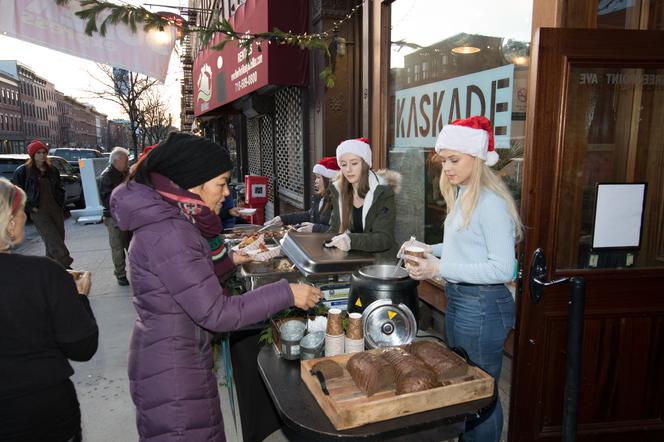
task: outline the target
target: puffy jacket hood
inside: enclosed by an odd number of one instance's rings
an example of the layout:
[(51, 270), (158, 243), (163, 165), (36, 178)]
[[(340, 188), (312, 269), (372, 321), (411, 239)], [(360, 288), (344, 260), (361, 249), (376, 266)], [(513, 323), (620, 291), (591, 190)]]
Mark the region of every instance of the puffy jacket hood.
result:
[(168, 203), (152, 188), (148, 186), (133, 182), (128, 183), (124, 183), (115, 188), (111, 195), (110, 202), (111, 214), (118, 224), (119, 229), (127, 231), (135, 231), (142, 227), (168, 219), (175, 219), (180, 218), (186, 220), (177, 207)]

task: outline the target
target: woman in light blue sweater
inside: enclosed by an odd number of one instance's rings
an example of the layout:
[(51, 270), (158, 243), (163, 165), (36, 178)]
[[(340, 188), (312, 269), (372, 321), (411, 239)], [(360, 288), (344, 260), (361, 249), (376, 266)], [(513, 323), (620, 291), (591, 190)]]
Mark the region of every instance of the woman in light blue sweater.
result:
[[(442, 160), (443, 169), (440, 185), (448, 210), (445, 225), (443, 243), (432, 246), (418, 242), (408, 241), (402, 246), (402, 250), (409, 245), (419, 246), (427, 252), (424, 259), (405, 254), (407, 270), (413, 279), (443, 279), (447, 281), (445, 292), (448, 301), (445, 324), (448, 346), (465, 348), (471, 360), (497, 380), (500, 376), (504, 341), (514, 322), (514, 301), (505, 283), (512, 280), (515, 266), (515, 243), (522, 238), (522, 226), (515, 203), (505, 185), (489, 168), (499, 160), (493, 145), (493, 131), (486, 117), (471, 117), (444, 127), (436, 143), (436, 151)], [(467, 423), (464, 441), (491, 442), (500, 440), (503, 420), (501, 404), (497, 401), (496, 406), (473, 421)]]

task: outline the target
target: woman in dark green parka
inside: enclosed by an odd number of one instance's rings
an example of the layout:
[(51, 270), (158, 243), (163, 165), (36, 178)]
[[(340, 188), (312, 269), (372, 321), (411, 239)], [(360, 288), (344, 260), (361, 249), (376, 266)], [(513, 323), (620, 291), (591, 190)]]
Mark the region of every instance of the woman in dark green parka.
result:
[(372, 160), (370, 147), (367, 139), (362, 138), (344, 141), (337, 147), (336, 156), (342, 173), (331, 187), (332, 211), (329, 233), (337, 234), (325, 246), (338, 248), (345, 251), (354, 250), (376, 254), (378, 262), (394, 262), (397, 250), (394, 234), (396, 216), (395, 195), (399, 191), (401, 176), (398, 172), (386, 170), (375, 172), (371, 170)]

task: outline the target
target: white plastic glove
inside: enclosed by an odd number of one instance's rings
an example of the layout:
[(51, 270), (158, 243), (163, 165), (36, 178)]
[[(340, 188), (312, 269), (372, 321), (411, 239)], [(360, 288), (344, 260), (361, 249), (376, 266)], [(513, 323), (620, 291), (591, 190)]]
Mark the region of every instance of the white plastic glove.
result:
[(268, 221), (267, 221), (262, 225), (267, 226), (279, 226), (283, 225), (283, 224), (280, 217), (278, 216), (277, 216), (272, 219)]
[(327, 247), (336, 247), (341, 250), (346, 252), (350, 250), (351, 246), (351, 241), (349, 236), (345, 233), (335, 236), (329, 241), (324, 244)]
[(407, 264), (406, 268), (411, 278), (417, 280), (440, 279), (440, 260), (431, 254), (430, 253), (426, 253), (424, 258), (422, 258), (410, 255), (405, 255), (404, 258)]
[(402, 258), (404, 249), (408, 247), (419, 247), (423, 249), (425, 253), (432, 253), (432, 246), (422, 242), (418, 241), (412, 236), (411, 239), (407, 240), (401, 246), (397, 254), (397, 258)]
[(308, 222), (304, 222), (302, 223), (301, 223), (299, 228), (295, 229), (299, 232), (311, 233), (313, 231), (314, 223)]

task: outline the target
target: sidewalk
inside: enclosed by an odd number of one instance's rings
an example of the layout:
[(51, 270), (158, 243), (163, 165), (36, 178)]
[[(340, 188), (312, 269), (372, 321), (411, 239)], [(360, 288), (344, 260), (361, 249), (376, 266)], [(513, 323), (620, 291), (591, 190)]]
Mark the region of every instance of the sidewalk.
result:
[[(66, 243), (74, 260), (72, 267), (77, 270), (87, 270), (92, 272), (92, 287), (89, 299), (100, 330), (98, 351), (90, 361), (82, 363), (71, 362), (75, 372), (71, 379), (75, 385), (82, 411), (83, 440), (91, 442), (138, 441), (138, 436), (136, 428), (135, 409), (130, 397), (127, 373), (128, 343), (136, 316), (132, 301), (131, 287), (118, 286), (115, 278), (106, 228), (103, 224), (79, 225), (72, 218), (65, 220)], [(26, 226), (26, 239), (15, 252), (30, 255), (44, 256), (44, 246), (32, 223)], [(234, 428), (224, 379), (219, 379), (227, 441), (238, 441)]]

